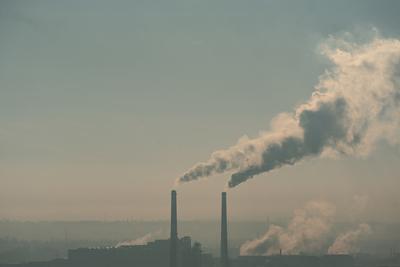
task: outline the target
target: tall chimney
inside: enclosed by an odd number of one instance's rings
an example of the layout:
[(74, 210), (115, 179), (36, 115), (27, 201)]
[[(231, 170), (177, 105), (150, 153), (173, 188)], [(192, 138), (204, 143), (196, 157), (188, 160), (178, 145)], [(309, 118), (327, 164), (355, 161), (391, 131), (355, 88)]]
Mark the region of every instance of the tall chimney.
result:
[(178, 244), (177, 223), (177, 206), (176, 191), (172, 189), (171, 194), (171, 217), (170, 244), (170, 262), (169, 266), (172, 267), (177, 267), (177, 248)]
[(221, 267), (229, 267), (228, 250), (228, 244), (227, 223), (227, 211), (226, 196), (226, 192), (222, 192), (221, 197), (221, 245), (220, 249), (221, 249), (220, 253)]

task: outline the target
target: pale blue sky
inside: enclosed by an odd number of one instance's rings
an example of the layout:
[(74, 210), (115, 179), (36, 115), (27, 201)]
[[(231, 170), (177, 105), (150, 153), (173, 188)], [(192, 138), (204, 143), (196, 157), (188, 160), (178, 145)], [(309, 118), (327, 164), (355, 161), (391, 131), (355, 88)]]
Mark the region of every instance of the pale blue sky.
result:
[[(19, 219), (156, 219), (168, 217), (168, 196), (174, 179), (197, 161), (205, 160), (212, 151), (232, 145), (243, 135), (255, 136), (259, 131), (268, 129), (270, 119), (279, 112), (291, 111), (295, 105), (307, 99), (328, 62), (316, 53), (319, 43), (330, 35), (349, 31), (359, 33), (376, 26), (383, 36), (400, 37), (400, 1), (315, 1), (92, 1), (1, 1), (0, 9), (0, 218)], [(398, 147), (382, 146), (366, 160), (314, 160), (260, 177), (230, 192), (231, 216), (236, 219), (264, 219), (267, 215), (276, 216), (287, 215), (304, 201), (323, 198), (335, 202), (341, 208), (356, 195), (367, 195), (372, 200), (368, 218), (398, 219), (396, 213), (400, 200), (397, 195), (400, 152)], [(206, 219), (218, 217), (218, 194), (223, 188), (227, 177), (217, 177), (206, 182), (193, 183), (178, 188), (182, 217), (190, 219)]]

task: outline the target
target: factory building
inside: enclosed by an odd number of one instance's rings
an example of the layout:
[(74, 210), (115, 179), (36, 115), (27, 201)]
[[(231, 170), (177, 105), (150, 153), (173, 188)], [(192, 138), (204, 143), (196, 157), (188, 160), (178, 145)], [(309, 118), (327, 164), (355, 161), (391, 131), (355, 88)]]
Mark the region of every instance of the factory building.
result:
[[(124, 246), (116, 248), (107, 248), (95, 249), (85, 248), (70, 250), (68, 254), (68, 259), (70, 266), (79, 267), (102, 266), (106, 267), (110, 266), (123, 267), (128, 266), (155, 267), (166, 266), (170, 256), (170, 240), (156, 240), (145, 245), (128, 246)], [(176, 259), (176, 266), (186, 266), (201, 267), (201, 263), (203, 256), (206, 260), (207, 255), (202, 255), (200, 246), (196, 243), (193, 245), (190, 237), (184, 237), (176, 241), (177, 251), (175, 261)]]
[(201, 249), (201, 245), (197, 242), (193, 244), (191, 238), (187, 236), (180, 238), (178, 236), (177, 205), (177, 194), (174, 189), (171, 193), (170, 239), (164, 240), (156, 240), (145, 245), (125, 246), (114, 248), (100, 248), (93, 249), (85, 248), (70, 250), (68, 254), (68, 262), (74, 267), (92, 267), (90, 266), (119, 267), (137, 266), (144, 267), (190, 267), (208, 267), (213, 266), (214, 261), (211, 255), (202, 253)]

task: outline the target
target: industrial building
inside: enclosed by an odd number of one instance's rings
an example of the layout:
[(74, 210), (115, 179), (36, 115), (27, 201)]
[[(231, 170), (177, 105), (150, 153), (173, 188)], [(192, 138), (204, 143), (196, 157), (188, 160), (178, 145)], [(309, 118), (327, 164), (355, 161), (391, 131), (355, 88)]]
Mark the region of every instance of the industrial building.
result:
[[(86, 248), (70, 250), (68, 254), (68, 266), (80, 267), (89, 266), (133, 266), (154, 267), (165, 266), (170, 256), (170, 240), (156, 240), (145, 245), (125, 246), (114, 248), (90, 249)], [(201, 267), (201, 261), (208, 261), (209, 255), (202, 255), (200, 246), (196, 243), (193, 246), (190, 237), (184, 237), (176, 241), (177, 249), (176, 258), (172, 259), (176, 266), (186, 266)]]

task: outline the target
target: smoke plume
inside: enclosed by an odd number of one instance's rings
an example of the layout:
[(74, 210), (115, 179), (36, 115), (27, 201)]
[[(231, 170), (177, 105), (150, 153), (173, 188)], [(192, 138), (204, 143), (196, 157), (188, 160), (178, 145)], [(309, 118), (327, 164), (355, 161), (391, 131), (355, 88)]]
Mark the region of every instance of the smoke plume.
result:
[(240, 255), (270, 255), (279, 253), (280, 249), (284, 253), (290, 254), (303, 252), (304, 253), (309, 253), (322, 252), (321, 249), (326, 248), (326, 244), (328, 241), (328, 234), (330, 233), (332, 225), (331, 219), (335, 213), (335, 207), (329, 203), (323, 202), (308, 202), (304, 208), (296, 210), (292, 219), (286, 229), (280, 226), (272, 225), (262, 237), (246, 242), (240, 247)]
[[(328, 251), (328, 254), (347, 254), (359, 252), (360, 241), (365, 237), (372, 232), (370, 226), (365, 223), (361, 223), (356, 228), (343, 233), (337, 234), (334, 228), (333, 221), (336, 211), (335, 205), (326, 202), (322, 202), (310, 201), (303, 208), (295, 210), (293, 217), (286, 228), (272, 224), (267, 230), (265, 234), (258, 238), (247, 241), (240, 247), (240, 255), (272, 255), (277, 254), (281, 251), (286, 254), (297, 254), (301, 253), (314, 254), (324, 254)], [(355, 198), (354, 204), (358, 204), (359, 199)]]
[(149, 242), (154, 240), (157, 235), (160, 235), (161, 231), (159, 231), (152, 233), (148, 233), (143, 236), (140, 237), (132, 240), (127, 240), (119, 242), (115, 247), (128, 246), (142, 245), (146, 245)]
[(392, 143), (397, 143), (400, 129), (400, 73), (399, 69), (400, 51), (400, 40), (374, 37), (369, 43), (361, 44), (341, 39), (329, 38), (321, 47), (321, 53), (331, 61), (332, 67), (323, 74), (312, 95), (307, 102), (295, 108), (294, 112), (281, 114), (274, 118), (271, 124), (271, 130), (253, 139), (243, 138), (235, 145), (227, 149), (214, 152), (208, 160), (196, 164), (179, 178), (177, 182), (186, 182), (196, 180), (220, 173), (233, 172), (228, 183), (229, 187), (234, 187), (259, 174), (270, 171), (283, 166), (293, 165), (302, 160), (312, 157), (331, 154), (336, 156), (341, 155), (360, 156), (367, 155), (377, 140), (384, 139)]
[(358, 244), (361, 238), (371, 233), (371, 229), (369, 225), (364, 223), (360, 224), (356, 230), (349, 231), (338, 236), (334, 243), (330, 246), (328, 250), (328, 254), (346, 254), (355, 253), (359, 252), (359, 248)]

